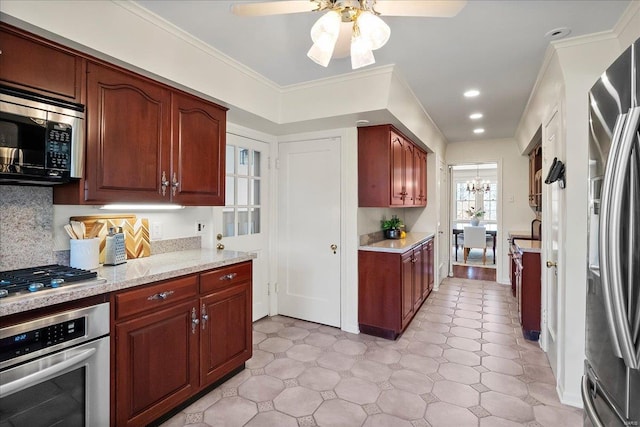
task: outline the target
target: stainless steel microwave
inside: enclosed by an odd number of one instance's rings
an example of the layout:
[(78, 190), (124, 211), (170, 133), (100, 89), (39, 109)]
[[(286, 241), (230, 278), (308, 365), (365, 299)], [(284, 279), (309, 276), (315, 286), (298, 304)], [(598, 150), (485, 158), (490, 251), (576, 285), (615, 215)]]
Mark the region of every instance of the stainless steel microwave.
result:
[(46, 98), (32, 93), (19, 91), (5, 87), (0, 87), (0, 184), (16, 184), (49, 185), (69, 182), (73, 178), (79, 178), (83, 176), (84, 153), (84, 105)]

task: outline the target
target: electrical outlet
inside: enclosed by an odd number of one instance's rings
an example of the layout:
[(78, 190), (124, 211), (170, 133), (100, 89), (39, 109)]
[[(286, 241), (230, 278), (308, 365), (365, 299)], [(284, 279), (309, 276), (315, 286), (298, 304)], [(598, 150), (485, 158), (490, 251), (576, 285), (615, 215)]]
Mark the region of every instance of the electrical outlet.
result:
[(162, 223), (160, 222), (152, 222), (151, 226), (150, 235), (150, 239), (153, 240), (157, 240), (162, 239)]
[(195, 229), (196, 233), (203, 233), (204, 231), (205, 225), (204, 221), (200, 220), (197, 220), (195, 223)]

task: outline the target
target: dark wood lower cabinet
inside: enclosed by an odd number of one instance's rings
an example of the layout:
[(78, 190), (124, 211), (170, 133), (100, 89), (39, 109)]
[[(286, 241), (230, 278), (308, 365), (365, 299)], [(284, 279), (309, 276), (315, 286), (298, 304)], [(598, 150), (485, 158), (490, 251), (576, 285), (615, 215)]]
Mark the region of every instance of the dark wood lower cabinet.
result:
[(123, 291), (112, 295), (112, 314), (114, 321), (112, 336), (112, 397), (115, 403), (112, 412), (112, 424), (118, 427), (148, 425), (243, 365), (252, 355), (252, 266), (251, 261)]
[(426, 299), (433, 286), (433, 238), (403, 253), (365, 251), (361, 250), (358, 255), (359, 283), (358, 301), (359, 305), (359, 327), (361, 332), (390, 339), (395, 339), (403, 332)]
[(541, 330), (541, 266), (540, 253), (532, 252), (522, 252), (522, 269), (516, 279), (519, 311), (523, 334), (526, 339), (538, 341)]
[(191, 331), (192, 320), (191, 313), (197, 301), (193, 300), (116, 325), (116, 364), (117, 426), (129, 426), (144, 425), (160, 416), (169, 408), (177, 405), (192, 395), (198, 387), (198, 376), (197, 365), (191, 363), (198, 351), (198, 335)]

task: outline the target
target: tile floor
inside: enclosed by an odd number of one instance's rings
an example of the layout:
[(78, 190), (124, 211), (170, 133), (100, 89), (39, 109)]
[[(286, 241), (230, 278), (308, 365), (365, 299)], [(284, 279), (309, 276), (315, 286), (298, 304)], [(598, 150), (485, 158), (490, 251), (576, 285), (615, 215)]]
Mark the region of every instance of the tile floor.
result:
[(494, 282), (447, 278), (437, 292), (433, 292), (402, 336), (396, 341), (346, 333), (338, 329), (280, 316), (260, 320), (254, 324), (254, 356), (246, 364), (246, 369), (165, 423), (163, 427), (186, 426), (261, 426), (270, 427), (307, 426), (424, 427), (457, 426), (582, 426), (582, 410), (560, 404), (555, 391), (555, 381), (546, 357), (537, 344), (524, 340), (517, 323), (517, 307), (508, 287)]

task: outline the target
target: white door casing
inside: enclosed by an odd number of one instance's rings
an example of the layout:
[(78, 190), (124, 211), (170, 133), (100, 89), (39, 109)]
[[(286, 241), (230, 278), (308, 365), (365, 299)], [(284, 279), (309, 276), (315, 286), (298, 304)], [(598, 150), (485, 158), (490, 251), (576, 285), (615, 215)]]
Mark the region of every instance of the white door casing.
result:
[(278, 314), (333, 326), (341, 327), (341, 155), (340, 138), (320, 139), (279, 143), (278, 166)]
[[(559, 314), (558, 265), (558, 245), (560, 229), (560, 216), (561, 202), (559, 184), (557, 182), (550, 185), (544, 184), (543, 189), (543, 230), (542, 237), (543, 241), (541, 258), (542, 266), (542, 330), (541, 345), (546, 352), (552, 369), (557, 379), (558, 373)], [(560, 114), (556, 108), (543, 129), (543, 141), (542, 145), (543, 161), (543, 171), (548, 171), (555, 157), (559, 155), (558, 151), (560, 147)], [(553, 263), (557, 266), (547, 267), (547, 262)]]
[(448, 275), (450, 266), (449, 265), (451, 249), (450, 237), (451, 238), (449, 215), (449, 198), (451, 193), (449, 187), (449, 170), (442, 158), (438, 157), (436, 162), (438, 168), (436, 193), (440, 202), (439, 206), (437, 224), (437, 261), (435, 288), (439, 288), (439, 283)]
[[(255, 253), (257, 257), (253, 261), (253, 316), (254, 321), (270, 314), (269, 291), (269, 273), (270, 259), (269, 255), (270, 202), (269, 174), (268, 167), (270, 143), (228, 132), (226, 138), (227, 147), (226, 168), (226, 207), (214, 209), (214, 235), (215, 243), (225, 245), (223, 249)], [(219, 234), (222, 239), (216, 239)]]

